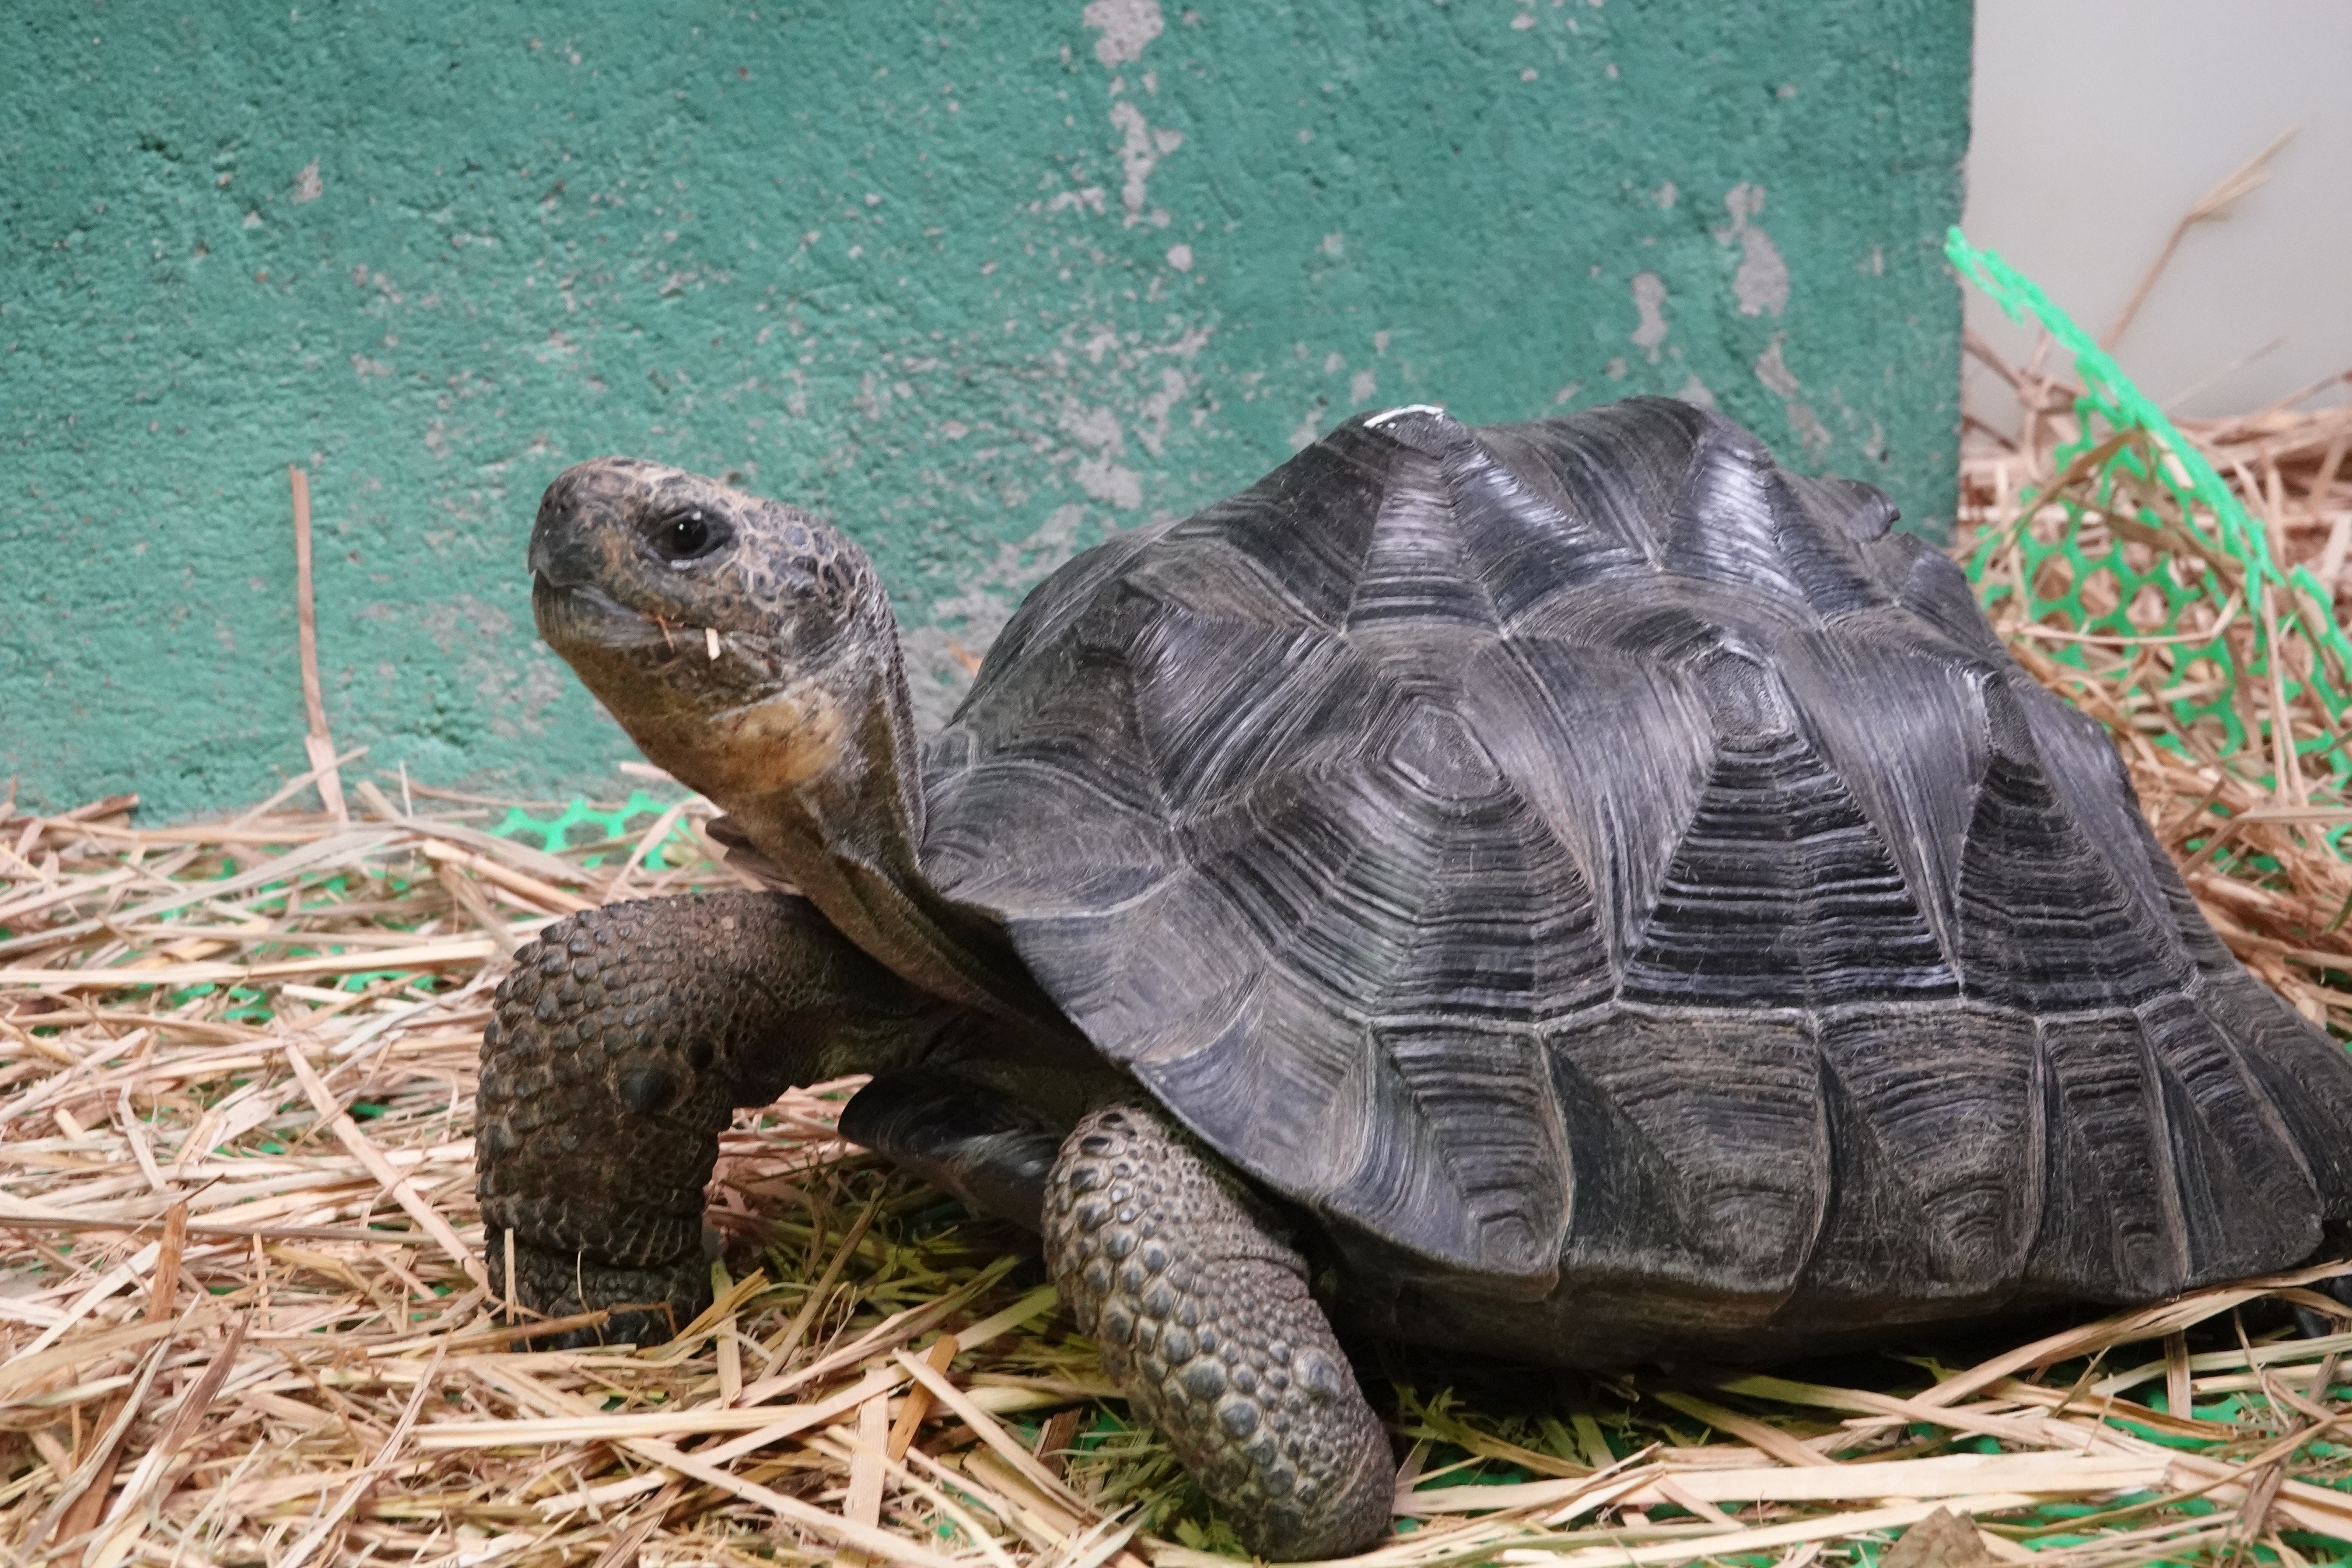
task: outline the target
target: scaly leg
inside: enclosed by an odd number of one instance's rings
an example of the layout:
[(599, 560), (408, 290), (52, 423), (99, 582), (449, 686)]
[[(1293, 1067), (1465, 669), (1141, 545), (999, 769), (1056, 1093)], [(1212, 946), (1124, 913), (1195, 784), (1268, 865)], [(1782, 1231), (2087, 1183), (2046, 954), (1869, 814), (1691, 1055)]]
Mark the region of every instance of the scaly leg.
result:
[(584, 1331), (561, 1342), (662, 1340), (692, 1319), (710, 1297), (702, 1238), (703, 1194), (733, 1108), (765, 1104), (789, 1086), (908, 1058), (945, 1024), (943, 1009), (850, 943), (800, 898), (741, 891), (635, 902), (592, 910), (558, 922), (521, 952), (499, 989), (483, 1045), (477, 1131), (478, 1184), (493, 1288), (503, 1294), (506, 1233), (514, 1234), (517, 1299), (551, 1317), (627, 1303), (601, 1331)]
[(1365, 1549), (1388, 1531), (1395, 1466), (1385, 1432), (1360, 1390), (1323, 1312), (1308, 1295), (1304, 1260), (1262, 1225), (1201, 1154), (1153, 1113), (1120, 1106), (1087, 1114), (1066, 1141), (1047, 1187), (1044, 1223), (1047, 1260), (1082, 1329), (1097, 1340), (1107, 1371), (1159, 1431), (1253, 1551), (1275, 1560), (1335, 1556)]

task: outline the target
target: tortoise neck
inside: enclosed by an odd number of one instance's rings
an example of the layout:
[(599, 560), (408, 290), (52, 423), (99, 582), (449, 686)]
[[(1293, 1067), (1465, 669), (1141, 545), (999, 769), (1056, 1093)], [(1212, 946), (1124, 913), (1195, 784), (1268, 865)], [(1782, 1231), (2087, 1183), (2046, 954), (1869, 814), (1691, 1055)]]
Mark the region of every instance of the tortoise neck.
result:
[(772, 861), (843, 933), (908, 980), (933, 994), (1003, 1017), (1026, 1018), (1036, 1013), (1038, 994), (995, 924), (944, 897), (932, 886), (920, 865), (925, 811), (920, 760), (894, 616), (877, 584), (861, 612), (866, 635), (852, 639), (853, 652), (826, 673), (810, 722), (825, 728), (826, 762), (793, 783), (719, 800), (761, 853)]

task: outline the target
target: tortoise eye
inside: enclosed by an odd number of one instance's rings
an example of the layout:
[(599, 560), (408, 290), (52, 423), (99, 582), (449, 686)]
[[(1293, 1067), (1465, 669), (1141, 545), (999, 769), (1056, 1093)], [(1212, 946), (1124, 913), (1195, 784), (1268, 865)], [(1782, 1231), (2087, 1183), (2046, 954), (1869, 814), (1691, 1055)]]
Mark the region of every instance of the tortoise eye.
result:
[(655, 523), (650, 541), (657, 553), (673, 563), (692, 560), (709, 552), (717, 542), (718, 531), (699, 510), (674, 514)]

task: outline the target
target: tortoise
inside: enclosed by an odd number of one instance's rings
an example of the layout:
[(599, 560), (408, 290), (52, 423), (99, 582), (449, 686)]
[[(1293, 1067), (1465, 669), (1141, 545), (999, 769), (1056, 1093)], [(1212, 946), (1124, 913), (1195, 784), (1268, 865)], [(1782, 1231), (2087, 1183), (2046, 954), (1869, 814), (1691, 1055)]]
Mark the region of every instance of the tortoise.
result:
[(1122, 532), (1064, 564), (1020, 605), (943, 731), (918, 742), (889, 601), (859, 549), (809, 514), (671, 468), (611, 458), (569, 468), (545, 492), (529, 552), (539, 627), (649, 758), (725, 809), (720, 831), (791, 889), (633, 902), (571, 916), (519, 954), (484, 1039), (478, 1154), (491, 1263), (544, 1312), (621, 1304), (605, 1333), (657, 1338), (709, 1300), (700, 1198), (729, 1111), (838, 1074), (874, 1074), (842, 1111), (841, 1133), (1041, 1234), (1047, 1264), (1108, 1370), (1257, 1552), (1296, 1559), (1361, 1548), (1386, 1529), (1394, 1461), (1334, 1330), (1569, 1367), (1791, 1356), (2068, 1303), (2137, 1303), (2305, 1259), (2352, 1207), (2352, 1060), (2237, 963), (2200, 915), (2100, 729), (2028, 679), (1994, 637), (1958, 566), (1895, 522), (1879, 490), (1780, 469), (1754, 436), (1707, 409), (1647, 398), (1537, 422), (1475, 428), (1420, 405), (1349, 420), (1246, 490), (1188, 518)]

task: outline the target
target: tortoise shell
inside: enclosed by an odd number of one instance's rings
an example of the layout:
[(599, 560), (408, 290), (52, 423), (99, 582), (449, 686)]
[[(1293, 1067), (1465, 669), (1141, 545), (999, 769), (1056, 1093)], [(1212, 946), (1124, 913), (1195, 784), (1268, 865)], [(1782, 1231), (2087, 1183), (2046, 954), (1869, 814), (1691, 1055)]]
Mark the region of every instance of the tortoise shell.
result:
[(1444, 1278), (1527, 1300), (1588, 1286), (1854, 1312), (2049, 1298), (2136, 1301), (2297, 1261), (2352, 1205), (2352, 1060), (2239, 965), (2200, 916), (2099, 728), (2029, 679), (1997, 642), (1954, 563), (1905, 533), (1879, 491), (1780, 470), (1752, 435), (1707, 410), (1644, 399), (1559, 419), (1471, 430), (1436, 409), (1401, 409), (1345, 424), (1247, 490), (1188, 519), (1121, 535), (1071, 562), (1027, 598), (927, 757), (923, 866), (940, 889), (994, 919), (1066, 1016), (1219, 1154), (1343, 1231)]

